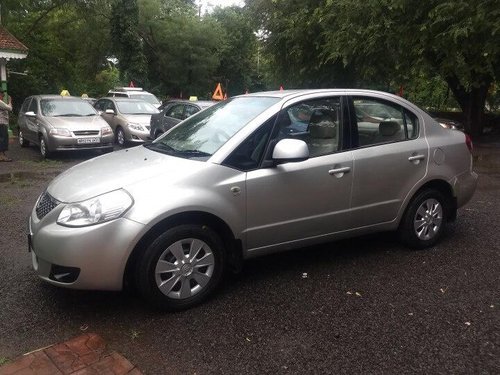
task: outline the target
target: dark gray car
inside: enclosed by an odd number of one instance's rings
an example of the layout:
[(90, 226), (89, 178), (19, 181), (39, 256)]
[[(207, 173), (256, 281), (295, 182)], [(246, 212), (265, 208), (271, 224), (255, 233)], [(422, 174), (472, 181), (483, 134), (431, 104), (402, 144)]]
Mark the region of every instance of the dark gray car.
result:
[(160, 107), (161, 113), (151, 115), (150, 127), (151, 125), (150, 136), (153, 140), (165, 132), (185, 119), (198, 112), (215, 104), (217, 102), (209, 101), (194, 101), (196, 102), (185, 100), (174, 100), (166, 103)]

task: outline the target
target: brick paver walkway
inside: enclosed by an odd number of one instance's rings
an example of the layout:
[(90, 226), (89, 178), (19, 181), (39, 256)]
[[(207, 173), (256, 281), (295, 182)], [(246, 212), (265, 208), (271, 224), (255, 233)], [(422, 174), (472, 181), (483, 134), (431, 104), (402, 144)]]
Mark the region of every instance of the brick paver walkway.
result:
[(95, 334), (89, 333), (77, 337), (63, 343), (54, 345), (26, 354), (14, 361), (0, 367), (0, 375), (60, 375), (64, 374), (81, 375), (101, 374), (118, 375), (126, 374), (133, 375), (141, 375), (142, 373), (132, 364), (125, 358), (117, 352), (108, 350), (106, 344), (102, 338)]

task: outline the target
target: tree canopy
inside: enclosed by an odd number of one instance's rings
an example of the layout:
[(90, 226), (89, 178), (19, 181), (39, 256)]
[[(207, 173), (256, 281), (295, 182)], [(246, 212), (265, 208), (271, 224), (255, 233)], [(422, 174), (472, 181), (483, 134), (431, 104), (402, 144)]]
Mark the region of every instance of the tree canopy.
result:
[(74, 95), (100, 96), (114, 86), (127, 85), (131, 80), (162, 97), (208, 97), (219, 81), (231, 96), (257, 90), (280, 88), (361, 87), (400, 92), (422, 106), (459, 106), (465, 115), (467, 131), (478, 134), (482, 131), (485, 102), (491, 110), (499, 105), (498, 83), (500, 72), (500, 8), (497, 0), (338, 0), (248, 0), (246, 6), (217, 8), (209, 14), (201, 14), (196, 0), (2, 0), (2, 24), (29, 48), (29, 56), (25, 60), (9, 62), (9, 89), (15, 105), (28, 95), (39, 93), (56, 93), (66, 88)]

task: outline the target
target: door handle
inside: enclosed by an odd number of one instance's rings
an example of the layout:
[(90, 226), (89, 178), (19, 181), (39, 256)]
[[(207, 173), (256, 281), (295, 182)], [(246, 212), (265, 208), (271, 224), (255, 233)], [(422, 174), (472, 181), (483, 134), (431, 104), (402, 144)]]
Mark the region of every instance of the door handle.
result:
[(410, 162), (423, 160), (425, 159), (425, 155), (412, 155), (414, 156), (410, 156), (408, 159)]
[(346, 173), (350, 172), (351, 168), (349, 167), (341, 167), (339, 168), (335, 168), (328, 171), (329, 174), (332, 175), (341, 175), (336, 177), (340, 177), (345, 173)]

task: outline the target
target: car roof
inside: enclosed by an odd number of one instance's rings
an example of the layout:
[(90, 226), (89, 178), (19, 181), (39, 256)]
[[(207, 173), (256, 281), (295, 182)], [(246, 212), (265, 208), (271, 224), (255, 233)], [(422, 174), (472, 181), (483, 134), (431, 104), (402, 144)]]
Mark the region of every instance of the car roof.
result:
[[(121, 102), (145, 102), (144, 100), (131, 98), (127, 97), (103, 97), (98, 100), (104, 99)], [(146, 103), (148, 103), (147, 101)]]
[(65, 96), (53, 94), (41, 94), (37, 95), (33, 95), (32, 97), (35, 97), (41, 99), (54, 99), (73, 100), (85, 100), (80, 97), (72, 96)]
[(393, 94), (386, 92), (373, 90), (361, 89), (346, 89), (335, 88), (331, 89), (303, 89), (271, 91), (258, 92), (245, 94), (236, 97), (263, 97), (261, 96), (274, 97), (284, 99), (284, 98), (289, 99), (309, 94), (333, 93), (340, 94), (384, 94), (390, 96), (394, 96)]

